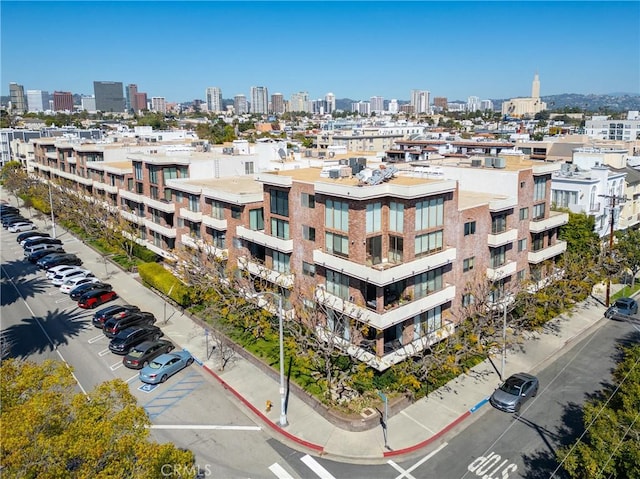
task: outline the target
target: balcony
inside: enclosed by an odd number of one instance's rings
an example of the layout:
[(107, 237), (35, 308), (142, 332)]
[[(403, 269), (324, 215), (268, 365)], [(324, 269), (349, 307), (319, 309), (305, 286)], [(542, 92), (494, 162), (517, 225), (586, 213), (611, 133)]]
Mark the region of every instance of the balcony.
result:
[(77, 162), (77, 160), (75, 156), (70, 156), (66, 158), (67, 163), (72, 164), (76, 164)]
[(161, 200), (152, 199), (152, 198), (143, 196), (143, 202), (148, 206), (157, 210), (162, 211), (168, 213), (175, 213), (175, 207), (174, 203), (169, 202)]
[(488, 234), (488, 247), (497, 247), (502, 246), (506, 244), (512, 243), (517, 240), (518, 233), (518, 229), (510, 229), (501, 233), (493, 234)]
[(208, 215), (202, 214), (202, 222), (204, 225), (220, 231), (226, 231), (228, 227), (226, 219), (218, 219)]
[(160, 247), (159, 247), (148, 241), (144, 240), (141, 244), (150, 250), (163, 257), (168, 259), (175, 260), (176, 258), (169, 252)]
[(285, 273), (273, 270), (260, 263), (251, 260), (245, 257), (240, 257), (237, 262), (238, 268), (248, 271), (253, 275), (264, 279), (281, 287), (289, 289), (289, 288), (293, 287), (294, 281), (294, 275), (290, 273)]
[(116, 186), (109, 185), (105, 183), (97, 181), (93, 181), (93, 187), (99, 190), (103, 190), (108, 193), (112, 194), (116, 194), (118, 191), (118, 187)]
[(487, 275), (488, 279), (492, 281), (496, 281), (515, 274), (517, 269), (517, 263), (514, 261), (510, 261), (498, 267), (494, 268), (487, 267)]
[(134, 213), (121, 210), (120, 213), (122, 217), (128, 221), (138, 224), (144, 224), (145, 222), (145, 218), (141, 216), (139, 216)]
[(190, 210), (186, 208), (180, 208), (179, 212), (179, 216), (185, 219), (195, 223), (201, 223), (202, 221), (203, 216), (201, 212), (195, 212)]
[(166, 227), (159, 224), (155, 223), (151, 220), (145, 218), (144, 223), (147, 228), (153, 231), (157, 232), (166, 237), (171, 238), (176, 238), (177, 233), (175, 228)]
[(518, 201), (517, 197), (509, 197), (507, 198), (492, 200), (489, 203), (489, 212), (496, 212), (514, 208), (518, 205)]
[(539, 220), (531, 220), (529, 223), (529, 228), (531, 233), (538, 233), (558, 227), (568, 223), (568, 213), (561, 212), (551, 211), (548, 218)]
[(317, 302), (327, 307), (379, 329), (384, 329), (408, 319), (412, 318), (423, 312), (428, 311), (438, 306), (451, 301), (455, 298), (456, 287), (452, 285), (447, 285), (441, 290), (433, 293), (427, 296), (404, 304), (383, 313), (378, 313), (369, 309), (364, 306), (360, 306), (352, 302), (344, 300), (328, 292), (322, 288), (316, 288), (315, 298)]
[(218, 248), (210, 244), (205, 243), (202, 239), (195, 238), (188, 234), (183, 234), (180, 239), (181, 243), (192, 248), (197, 249), (202, 249), (207, 255), (211, 255), (223, 260), (226, 260), (228, 257), (228, 250), (224, 249)]
[(537, 251), (528, 253), (528, 259), (529, 263), (536, 264), (540, 263), (544, 261), (552, 258), (565, 252), (567, 245), (566, 241), (557, 241), (555, 244)]
[(119, 192), (119, 196), (137, 203), (143, 203), (145, 198), (141, 195), (125, 189), (120, 189)]
[(368, 266), (350, 261), (348, 259), (332, 255), (318, 249), (313, 251), (313, 259), (316, 264), (368, 282), (378, 286), (383, 286), (447, 264), (456, 260), (456, 248), (448, 248), (444, 250), (409, 262), (395, 264), (386, 262), (373, 266)]
[(293, 252), (293, 240), (291, 239), (286, 240), (269, 235), (262, 230), (254, 230), (241, 226), (236, 226), (236, 235), (241, 238), (283, 253), (289, 253)]

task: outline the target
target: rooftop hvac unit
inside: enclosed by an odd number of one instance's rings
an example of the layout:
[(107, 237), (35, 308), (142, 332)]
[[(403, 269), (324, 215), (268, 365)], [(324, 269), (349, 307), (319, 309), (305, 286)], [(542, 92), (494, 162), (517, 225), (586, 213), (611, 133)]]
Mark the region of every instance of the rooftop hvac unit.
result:
[(329, 170), (329, 178), (331, 178), (336, 179), (340, 177), (340, 171), (337, 169), (333, 169)]
[(339, 176), (342, 178), (346, 177), (350, 177), (352, 174), (352, 169), (348, 165), (346, 166), (341, 166), (339, 169)]
[(571, 166), (573, 165), (566, 163), (562, 163), (561, 166), (561, 173), (564, 174), (569, 174), (571, 171)]
[(494, 165), (494, 158), (490, 157), (485, 157), (485, 167), (490, 168), (492, 168)]
[(233, 148), (231, 147), (223, 147), (223, 154), (230, 155), (234, 154), (233, 153)]
[(501, 168), (501, 169), (506, 167), (506, 159), (501, 157), (498, 157), (494, 159), (493, 167), (496, 168)]
[(471, 162), (471, 166), (475, 168), (478, 168), (482, 166), (482, 160), (478, 159), (472, 159)]
[(345, 158), (341, 158), (343, 159), (339, 159), (339, 164), (342, 165), (349, 165), (349, 160)]

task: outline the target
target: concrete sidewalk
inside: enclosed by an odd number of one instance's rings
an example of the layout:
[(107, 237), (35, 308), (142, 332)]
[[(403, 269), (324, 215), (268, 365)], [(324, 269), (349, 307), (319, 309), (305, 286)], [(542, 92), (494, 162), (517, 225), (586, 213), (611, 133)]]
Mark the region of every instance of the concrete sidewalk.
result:
[[(81, 257), (85, 267), (93, 271), (99, 278), (112, 284), (122, 300), (154, 314), (158, 320), (157, 324), (176, 345), (190, 351), (206, 373), (212, 376), (252, 415), (275, 437), (286, 442), (294, 448), (348, 462), (373, 463), (385, 461), (394, 456), (411, 454), (433, 442), (486, 408), (487, 398), (499, 384), (500, 358), (496, 358), (493, 364), (488, 360), (476, 366), (467, 374), (461, 376), (389, 418), (386, 431), (380, 426), (364, 432), (352, 432), (337, 427), (304, 401), (292, 394), (288, 398), (287, 416), (289, 425), (283, 429), (279, 425), (279, 385), (277, 374), (269, 375), (238, 354), (221, 373), (215, 350), (211, 355), (212, 341), (208, 341), (203, 326), (141, 284), (136, 274), (125, 272), (109, 261), (105, 261), (98, 253), (57, 225), (57, 236), (63, 240), (65, 249)], [(546, 361), (567, 350), (579, 336), (603, 323), (604, 305), (591, 298), (577, 306), (573, 314), (561, 316), (548, 323), (542, 332), (529, 335), (518, 350), (508, 351), (505, 375), (521, 371), (536, 373)], [(15, 200), (8, 197), (3, 189), (1, 197), (15, 205)], [(269, 413), (264, 410), (267, 400), (274, 404)], [(44, 222), (37, 219), (36, 224), (45, 230)]]

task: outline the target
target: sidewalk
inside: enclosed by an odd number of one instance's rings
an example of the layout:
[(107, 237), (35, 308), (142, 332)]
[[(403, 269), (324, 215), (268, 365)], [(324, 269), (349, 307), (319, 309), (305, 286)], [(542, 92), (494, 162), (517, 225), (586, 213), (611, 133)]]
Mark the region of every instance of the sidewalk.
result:
[[(279, 383), (275, 374), (272, 378), (247, 360), (238, 355), (220, 373), (215, 355), (207, 354), (207, 339), (204, 328), (140, 283), (136, 275), (123, 271), (57, 225), (57, 236), (63, 240), (65, 249), (81, 257), (85, 267), (93, 271), (97, 277), (113, 284), (122, 300), (154, 314), (165, 334), (178, 346), (190, 351), (200, 365), (237, 399), (238, 403), (265, 425), (265, 430), (294, 448), (333, 459), (358, 463), (373, 463), (386, 461), (395, 456), (410, 454), (437, 440), (463, 422), (467, 422), (486, 409), (488, 397), (500, 383), (496, 368), (500, 368), (500, 358), (494, 358), (495, 368), (488, 360), (476, 366), (467, 374), (461, 376), (389, 418), (385, 435), (382, 426), (364, 432), (350, 432), (335, 426), (314, 409), (292, 393), (288, 397), (287, 417), (289, 425), (283, 429), (278, 425), (280, 410)], [(574, 314), (560, 316), (549, 323), (542, 332), (531, 334), (517, 351), (507, 353), (505, 376), (521, 371), (536, 373), (549, 360), (570, 348), (576, 339), (590, 329), (603, 324), (604, 307), (592, 297), (577, 306)], [(2, 198), (15, 205), (15, 199), (10, 197), (2, 190)], [(41, 231), (49, 231), (44, 222), (35, 220)], [(264, 410), (268, 399), (274, 404), (269, 413)], [(209, 337), (209, 350), (214, 345)]]

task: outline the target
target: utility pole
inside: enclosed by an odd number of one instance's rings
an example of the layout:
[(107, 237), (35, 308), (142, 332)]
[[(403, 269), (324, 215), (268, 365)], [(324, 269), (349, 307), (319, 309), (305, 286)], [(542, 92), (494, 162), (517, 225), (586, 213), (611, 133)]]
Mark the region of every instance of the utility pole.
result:
[[(611, 264), (613, 256), (612, 256), (614, 240), (615, 213), (616, 209), (616, 205), (627, 201), (627, 197), (613, 194), (608, 195), (598, 195), (601, 197), (605, 198), (609, 201), (610, 217), (609, 247), (609, 251), (608, 253)], [(611, 288), (611, 270), (610, 266), (607, 270), (607, 276), (606, 295), (605, 302), (607, 308), (610, 304)]]

